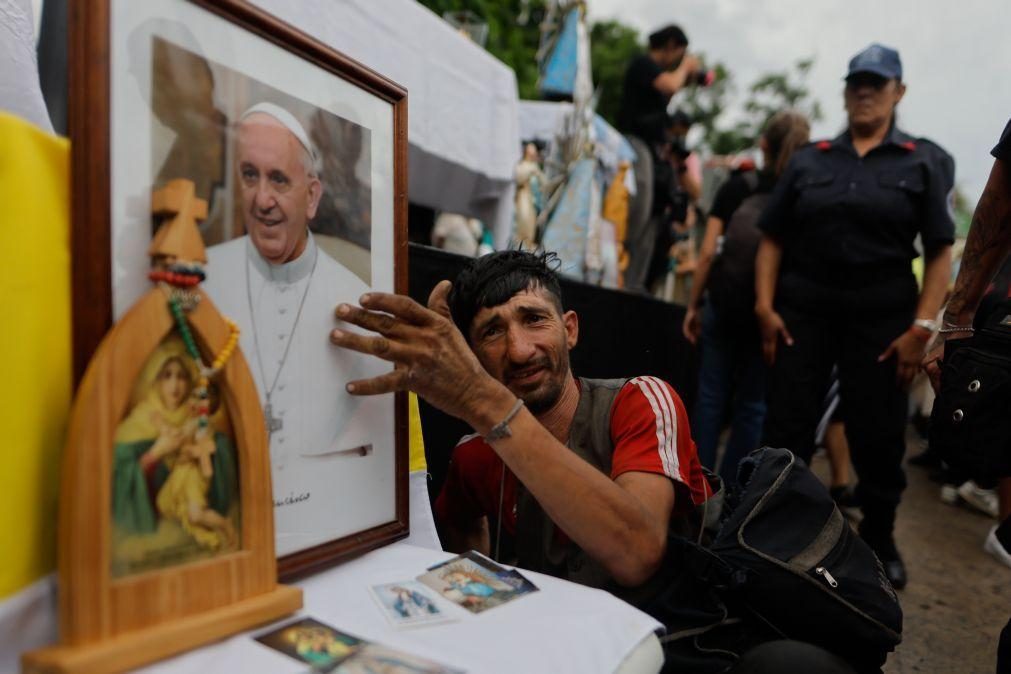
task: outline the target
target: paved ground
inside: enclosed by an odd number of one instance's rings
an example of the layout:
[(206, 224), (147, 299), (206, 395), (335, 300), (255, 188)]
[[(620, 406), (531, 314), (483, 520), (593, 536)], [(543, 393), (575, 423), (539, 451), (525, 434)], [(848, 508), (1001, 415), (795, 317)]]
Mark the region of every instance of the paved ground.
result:
[[(923, 468), (907, 467), (909, 483), (897, 520), (897, 542), (906, 562), (910, 580), (906, 589), (899, 593), (904, 611), (904, 639), (884, 668), (887, 674), (907, 674), (915, 672), (972, 674), (995, 671), (996, 642), (1000, 631), (1011, 615), (1011, 569), (1004, 567), (982, 550), (982, 542), (994, 521), (965, 508), (946, 505), (938, 499), (939, 486), (929, 480)], [(817, 457), (813, 465), (819, 474), (827, 474), (827, 462)], [(908, 455), (918, 454), (921, 448), (911, 432)]]

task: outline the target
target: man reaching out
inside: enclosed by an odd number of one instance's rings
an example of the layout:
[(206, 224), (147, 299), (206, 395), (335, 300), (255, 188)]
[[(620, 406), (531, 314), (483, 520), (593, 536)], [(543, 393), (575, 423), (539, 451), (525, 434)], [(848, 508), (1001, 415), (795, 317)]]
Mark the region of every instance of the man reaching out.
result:
[(492, 551), (491, 521), (495, 523), (495, 548), (503, 532), (514, 539), (518, 565), (596, 587), (607, 587), (629, 600), (648, 597), (664, 579), (656, 577), (665, 553), (669, 533), (689, 532), (696, 523), (690, 515), (712, 492), (701, 471), (683, 405), (671, 386), (653, 377), (596, 381), (573, 376), (568, 355), (579, 339), (577, 314), (563, 310), (558, 280), (549, 266), (553, 256), (506, 250), (479, 258), (460, 274), (454, 286), (444, 280), (432, 291), (428, 309), (403, 296), (369, 292), (361, 298), (362, 307), (339, 304), (337, 318), (379, 334), (367, 336), (336, 328), (331, 334), (332, 343), (393, 362), (396, 369), (379, 377), (347, 383), (347, 390), (359, 396), (411, 389), (438, 408), (469, 423), (478, 433), (457, 445), (448, 479), (435, 507), (448, 548)]

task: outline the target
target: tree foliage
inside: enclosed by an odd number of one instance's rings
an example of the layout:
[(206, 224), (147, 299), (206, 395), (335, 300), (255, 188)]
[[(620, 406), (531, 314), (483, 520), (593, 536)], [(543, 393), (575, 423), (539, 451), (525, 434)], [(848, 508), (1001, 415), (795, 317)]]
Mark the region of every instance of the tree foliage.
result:
[[(802, 59), (786, 69), (761, 75), (748, 87), (742, 104), (737, 105), (736, 81), (729, 67), (718, 60), (710, 63), (700, 54), (702, 62), (716, 72), (716, 81), (709, 87), (694, 87), (680, 95), (679, 106), (691, 115), (703, 129), (703, 147), (716, 154), (736, 153), (753, 146), (769, 117), (780, 109), (793, 108), (805, 113), (814, 123), (822, 118), (820, 104), (812, 98), (807, 83), (814, 59)], [(441, 17), (446, 12), (468, 10), (488, 24), (487, 50), (516, 72), (520, 99), (536, 99), (539, 72), (536, 57), (540, 41), (540, 25), (545, 15), (545, 0), (418, 0)], [(590, 29), (592, 72), (593, 82), (599, 93), (597, 112), (614, 126), (617, 120), (626, 67), (633, 56), (646, 48), (636, 29), (615, 20), (594, 23)]]
[(539, 26), (545, 11), (544, 0), (418, 0), (441, 17), (445, 12), (469, 10), (488, 24), (488, 38), (485, 47), (490, 53), (515, 71), (521, 99), (537, 99), (536, 86), (539, 74), (536, 59), (540, 38)]
[(636, 30), (617, 21), (611, 20), (593, 24), (590, 33), (590, 40), (592, 71), (592, 78), (599, 95), (597, 112), (612, 125), (616, 125), (622, 92), (625, 70), (630, 60), (644, 49)]

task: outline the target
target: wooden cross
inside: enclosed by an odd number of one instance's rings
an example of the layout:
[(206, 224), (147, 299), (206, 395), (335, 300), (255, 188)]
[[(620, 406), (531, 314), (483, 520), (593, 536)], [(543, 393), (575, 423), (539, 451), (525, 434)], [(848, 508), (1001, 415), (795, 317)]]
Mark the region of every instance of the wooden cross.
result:
[(154, 215), (164, 218), (150, 245), (148, 253), (153, 258), (160, 258), (177, 261), (206, 263), (206, 251), (197, 223), (207, 218), (208, 208), (206, 200), (196, 197), (194, 183), (186, 179), (175, 179), (168, 182), (163, 188), (152, 193), (152, 211)]

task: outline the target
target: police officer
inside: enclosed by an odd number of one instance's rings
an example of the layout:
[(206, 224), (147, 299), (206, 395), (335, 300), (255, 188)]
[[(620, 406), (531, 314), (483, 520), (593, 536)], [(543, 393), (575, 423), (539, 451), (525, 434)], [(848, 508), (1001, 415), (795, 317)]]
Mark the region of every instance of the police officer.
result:
[[(842, 414), (859, 482), (856, 493), (864, 513), (859, 533), (877, 553), (893, 586), (900, 590), (906, 584), (906, 571), (893, 539), (895, 513), (906, 482), (902, 467), (908, 386), (926, 349), (949, 279), (954, 228), (949, 205), (954, 179), (954, 160), (930, 140), (911, 137), (895, 126), (895, 109), (905, 91), (898, 51), (875, 43), (850, 59), (844, 94), (849, 127), (835, 139), (812, 143), (796, 153), (758, 224), (764, 233), (756, 261), (756, 311), (762, 335), (764, 355), (770, 366), (764, 443), (789, 448), (809, 462), (816, 425), (833, 365), (838, 364)], [(923, 287), (920, 293), (910, 268), (919, 235), (926, 261)]]

